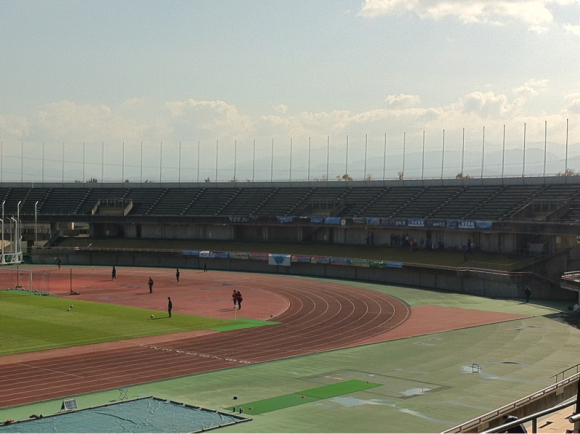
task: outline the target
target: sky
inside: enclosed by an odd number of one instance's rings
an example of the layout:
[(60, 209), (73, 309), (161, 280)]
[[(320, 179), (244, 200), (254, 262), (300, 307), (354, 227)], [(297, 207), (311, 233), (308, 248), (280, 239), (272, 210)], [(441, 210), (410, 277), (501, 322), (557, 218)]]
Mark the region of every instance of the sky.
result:
[[(416, 177), (428, 167), (428, 175), (452, 177), (461, 170), (460, 160), (471, 161), (463, 171), (472, 176), (497, 176), (501, 159), (511, 164), (510, 173), (556, 173), (570, 166), (563, 163), (568, 139), (570, 158), (580, 155), (580, 0), (214, 0), (168, 1), (0, 0), (0, 170), (2, 179), (107, 179), (158, 180), (204, 178), (257, 178), (302, 179), (338, 176), (350, 170), (355, 178), (395, 176), (403, 169), (403, 153), (415, 154), (405, 169)], [(527, 161), (523, 146), (532, 152)]]

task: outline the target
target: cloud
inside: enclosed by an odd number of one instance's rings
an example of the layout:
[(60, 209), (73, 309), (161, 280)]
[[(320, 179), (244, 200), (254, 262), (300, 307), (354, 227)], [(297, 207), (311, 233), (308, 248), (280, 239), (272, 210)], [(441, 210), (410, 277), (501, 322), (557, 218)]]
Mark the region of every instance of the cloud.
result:
[(580, 114), (580, 92), (578, 93), (573, 93), (569, 94), (566, 98), (567, 106), (566, 110), (570, 113), (575, 114)]
[(574, 34), (575, 35), (580, 36), (580, 25), (564, 24), (563, 27), (566, 31), (568, 33)]
[(279, 113), (286, 113), (288, 110), (288, 106), (287, 106), (283, 104), (279, 104), (274, 107), (274, 110)]
[(544, 90), (548, 87), (549, 80), (545, 79), (542, 80), (532, 79), (525, 83), (521, 86), (514, 89), (514, 93), (522, 97), (528, 98), (533, 97), (538, 95), (540, 91)]
[(386, 100), (388, 106), (394, 108), (400, 108), (412, 106), (417, 105), (420, 101), (420, 96), (416, 95), (398, 94), (400, 95), (389, 95)]
[(449, 16), (456, 19), (463, 23), (479, 23), (491, 25), (503, 25), (508, 22), (519, 21), (527, 25), (529, 29), (538, 32), (546, 31), (547, 27), (555, 19), (549, 6), (571, 4), (575, 0), (416, 0), (412, 1), (406, 0), (365, 0), (359, 13), (360, 16), (373, 18), (374, 17), (395, 15), (414, 14), (422, 19), (439, 20)]
[(516, 99), (514, 102), (510, 103), (506, 95), (501, 94), (497, 95), (493, 92), (484, 92), (476, 91), (464, 96), (454, 107), (458, 112), (465, 114), (474, 114), (483, 119), (487, 119), (511, 117), (519, 112), (523, 103), (523, 99)]
[(27, 137), (29, 134), (31, 123), (26, 117), (10, 115), (6, 115), (0, 114), (0, 137), (7, 138), (16, 138), (21, 139)]

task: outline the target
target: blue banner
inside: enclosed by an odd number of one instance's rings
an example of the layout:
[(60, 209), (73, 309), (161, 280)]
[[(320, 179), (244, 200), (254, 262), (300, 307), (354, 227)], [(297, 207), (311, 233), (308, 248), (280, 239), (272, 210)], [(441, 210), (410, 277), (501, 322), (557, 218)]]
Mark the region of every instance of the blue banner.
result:
[(458, 229), (475, 229), (475, 221), (459, 221), (458, 224)]
[(290, 266), (291, 264), (291, 255), (279, 254), (269, 254), (269, 258), (268, 261), (269, 265), (284, 266)]
[(396, 268), (401, 268), (403, 267), (403, 263), (399, 262), (386, 261), (386, 265), (387, 267)]
[(427, 227), (431, 227), (446, 228), (447, 226), (447, 221), (445, 220), (435, 220), (429, 219), (431, 220), (425, 220), (425, 226)]
[(367, 218), (366, 221), (367, 225), (379, 225), (380, 223), (380, 218)]
[(381, 225), (388, 226), (397, 226), (399, 227), (403, 226), (407, 226), (407, 219), (396, 218), (392, 218), (388, 219), (385, 218), (381, 219)]
[(367, 222), (367, 220), (368, 219), (364, 218), (357, 217), (352, 219), (354, 223), (359, 224), (363, 224)]
[(292, 262), (303, 263), (309, 263), (311, 262), (311, 258), (310, 256), (300, 255), (292, 255)]
[(227, 259), (229, 258), (229, 252), (212, 252), (214, 251), (210, 252), (210, 257), (214, 258)]
[(455, 220), (447, 220), (447, 229), (449, 229), (453, 230), (457, 229), (457, 221)]
[(182, 250), (182, 255), (189, 256), (199, 256), (200, 251), (198, 250)]
[(337, 265), (341, 265), (345, 266), (346, 265), (350, 265), (350, 260), (349, 258), (335, 257), (331, 257), (330, 260), (330, 264)]
[(339, 217), (326, 217), (324, 220), (325, 224), (334, 225), (340, 225), (341, 223), (341, 218)]
[(311, 217), (310, 220), (311, 223), (321, 224), (324, 223), (324, 217)]
[(486, 230), (491, 230), (493, 222), (491, 221), (476, 221), (476, 227), (477, 229)]
[(292, 222), (294, 218), (295, 217), (278, 216), (277, 219), (279, 223), (285, 223)]
[(423, 219), (408, 219), (408, 226), (411, 227), (424, 227), (425, 225), (425, 220)]

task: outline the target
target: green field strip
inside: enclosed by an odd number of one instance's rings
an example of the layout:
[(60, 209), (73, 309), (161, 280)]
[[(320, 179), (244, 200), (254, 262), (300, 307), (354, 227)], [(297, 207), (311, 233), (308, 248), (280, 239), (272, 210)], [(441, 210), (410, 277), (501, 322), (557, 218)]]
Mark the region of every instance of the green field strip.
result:
[(356, 392), (380, 386), (382, 384), (374, 383), (369, 383), (358, 380), (351, 380), (343, 382), (311, 389), (258, 401), (248, 403), (235, 407), (244, 409), (244, 413), (252, 415), (256, 415), (287, 408), (302, 404)]
[(241, 318), (236, 319), (238, 320), (232, 320), (235, 322), (232, 324), (210, 328), (211, 330), (218, 331), (228, 331), (242, 329), (274, 325), (283, 324), (280, 322), (266, 321), (260, 320)]
[(327, 399), (333, 397), (364, 390), (371, 388), (377, 387), (383, 384), (373, 383), (357, 380), (350, 380), (348, 381), (342, 382), (320, 387), (306, 390), (297, 393), (301, 395), (305, 395), (315, 397), (319, 399)]
[[(74, 301), (52, 297), (39, 297), (11, 291), (0, 291), (0, 356), (4, 355), (114, 341), (139, 337), (163, 335), (185, 331), (208, 329), (224, 326), (235, 326), (234, 320), (223, 320), (175, 313), (170, 320), (166, 312), (78, 300)], [(74, 303), (74, 308), (68, 308)]]

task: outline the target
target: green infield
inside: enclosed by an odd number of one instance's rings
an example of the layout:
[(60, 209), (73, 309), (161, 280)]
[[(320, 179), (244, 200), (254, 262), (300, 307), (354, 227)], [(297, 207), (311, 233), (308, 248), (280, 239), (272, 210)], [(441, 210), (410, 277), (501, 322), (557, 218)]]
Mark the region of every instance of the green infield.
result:
[(365, 390), (380, 386), (382, 384), (366, 382), (358, 380), (351, 380), (319, 387), (298, 392), (244, 404), (238, 407), (243, 408), (245, 413), (252, 415), (256, 415), (287, 408), (311, 402)]
[(141, 337), (204, 329), (227, 330), (257, 326), (270, 323), (251, 320), (223, 320), (175, 313), (170, 320), (165, 312), (100, 303), (55, 298), (30, 295), (24, 293), (11, 291), (0, 291), (0, 355), (5, 355), (113, 341)]

